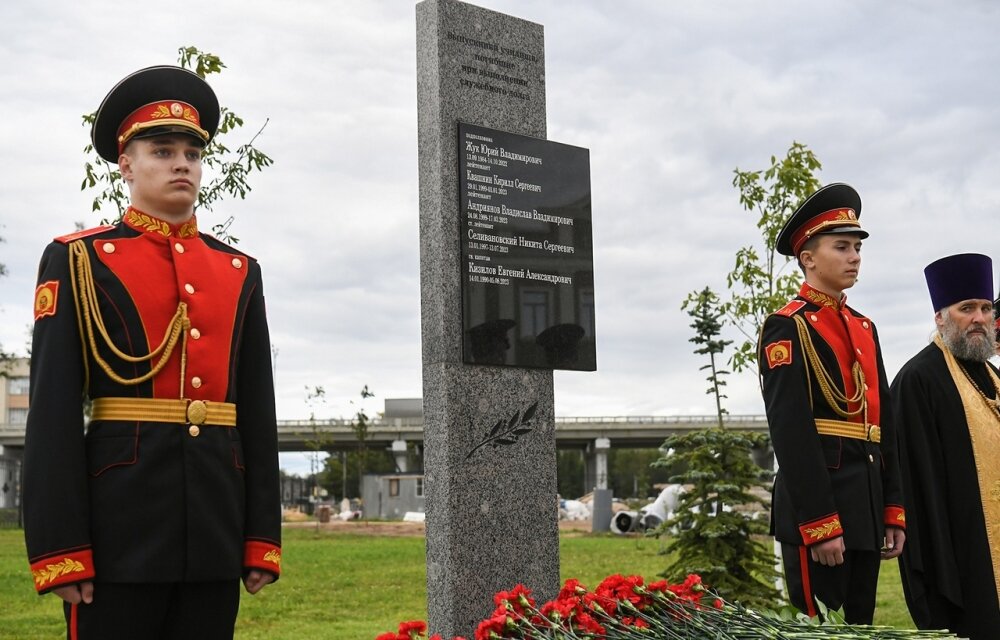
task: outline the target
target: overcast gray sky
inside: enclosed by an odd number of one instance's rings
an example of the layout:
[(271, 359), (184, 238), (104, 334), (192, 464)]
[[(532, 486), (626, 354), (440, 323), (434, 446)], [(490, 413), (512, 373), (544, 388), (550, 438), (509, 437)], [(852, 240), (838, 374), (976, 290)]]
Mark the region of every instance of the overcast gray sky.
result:
[[(688, 291), (709, 285), (721, 292), (736, 249), (757, 239), (753, 216), (741, 210), (732, 182), (733, 168), (762, 169), (795, 140), (807, 144), (823, 162), (822, 182), (850, 182), (863, 196), (862, 224), (870, 231), (860, 282), (849, 294), (851, 304), (876, 320), (890, 376), (926, 342), (933, 325), (921, 269), (934, 259), (961, 251), (993, 253), (1000, 191), (1000, 124), (998, 114), (1000, 5), (983, 0), (806, 3), (793, 0), (558, 2), (491, 0), (481, 5), (545, 25), (548, 132), (550, 139), (591, 149), (598, 373), (556, 372), (556, 415), (710, 414), (713, 409), (699, 358), (692, 353), (690, 319), (678, 307)], [(239, 246), (262, 263), (273, 342), (276, 346), (279, 418), (306, 417), (305, 386), (323, 385), (330, 400), (317, 414), (346, 418), (363, 384), (376, 393), (369, 410), (381, 410), (383, 398), (421, 395), (419, 301), (414, 3), (405, 0), (268, 2), (223, 0), (195, 5), (74, 0), (0, 2), (0, 225), (0, 259), (11, 273), (0, 281), (0, 343), (24, 351), (38, 257), (50, 238), (101, 221), (90, 209), (91, 194), (79, 191), (87, 131), (80, 123), (118, 79), (143, 66), (175, 62), (178, 46), (193, 45), (221, 56), (229, 69), (212, 81), (221, 101), (246, 118), (245, 137), (271, 119), (257, 144), (275, 159), (275, 165), (253, 179), (253, 194), (200, 217), (204, 229), (234, 213)], [(729, 377), (727, 408), (733, 413), (763, 413), (756, 378), (745, 374)]]

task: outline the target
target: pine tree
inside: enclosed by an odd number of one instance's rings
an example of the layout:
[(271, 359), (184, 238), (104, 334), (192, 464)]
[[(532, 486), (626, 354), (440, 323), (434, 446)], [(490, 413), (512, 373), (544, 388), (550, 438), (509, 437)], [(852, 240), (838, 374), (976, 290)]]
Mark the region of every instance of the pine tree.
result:
[(726, 397), (721, 390), (727, 384), (723, 377), (730, 372), (717, 368), (716, 355), (721, 355), (733, 341), (719, 338), (722, 328), (720, 305), (720, 299), (707, 285), (701, 292), (691, 292), (682, 304), (682, 310), (687, 310), (693, 321), (690, 327), (696, 330), (696, 335), (688, 340), (700, 346), (694, 353), (709, 356), (709, 364), (702, 366), (700, 370), (710, 369), (710, 375), (706, 378), (710, 385), (705, 393), (714, 395), (719, 429), (724, 429), (723, 414), (728, 413), (722, 406), (721, 400)]
[[(780, 597), (774, 585), (777, 575), (770, 543), (761, 538), (767, 534), (768, 499), (761, 497), (773, 473), (756, 465), (750, 456), (754, 449), (767, 446), (769, 439), (766, 434), (733, 431), (714, 428), (670, 437), (661, 448), (662, 455), (653, 467), (668, 467), (677, 463), (687, 471), (670, 478), (672, 482), (681, 483), (685, 488), (675, 513), (653, 533), (657, 536), (669, 536), (663, 552), (674, 557), (661, 575), (673, 581), (692, 573), (700, 574), (705, 583), (730, 600), (737, 600), (747, 606), (773, 608)], [(759, 488), (761, 492), (754, 494), (751, 488)]]

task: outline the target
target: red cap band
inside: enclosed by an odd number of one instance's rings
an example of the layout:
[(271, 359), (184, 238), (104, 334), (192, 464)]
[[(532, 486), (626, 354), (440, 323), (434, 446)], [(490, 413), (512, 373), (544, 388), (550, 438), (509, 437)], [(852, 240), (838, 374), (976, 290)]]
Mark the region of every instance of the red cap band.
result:
[(135, 110), (123, 121), (118, 130), (117, 134), (119, 154), (127, 143), (136, 133), (148, 128), (162, 126), (177, 126), (189, 129), (207, 142), (210, 136), (208, 132), (200, 127), (200, 118), (197, 109), (185, 102), (174, 100), (167, 100), (147, 104)]
[(854, 210), (849, 208), (837, 208), (822, 213), (802, 224), (792, 236), (791, 243), (794, 255), (798, 255), (801, 247), (808, 239), (826, 229), (835, 227), (854, 226), (860, 228), (860, 224)]

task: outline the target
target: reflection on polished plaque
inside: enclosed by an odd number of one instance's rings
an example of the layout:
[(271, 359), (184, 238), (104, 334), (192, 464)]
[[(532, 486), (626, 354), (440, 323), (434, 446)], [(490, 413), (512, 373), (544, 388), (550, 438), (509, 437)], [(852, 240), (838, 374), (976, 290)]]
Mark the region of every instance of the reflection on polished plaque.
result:
[(589, 154), (587, 149), (462, 123), (458, 131), (463, 300), (464, 358), (465, 363), (596, 371), (593, 259)]

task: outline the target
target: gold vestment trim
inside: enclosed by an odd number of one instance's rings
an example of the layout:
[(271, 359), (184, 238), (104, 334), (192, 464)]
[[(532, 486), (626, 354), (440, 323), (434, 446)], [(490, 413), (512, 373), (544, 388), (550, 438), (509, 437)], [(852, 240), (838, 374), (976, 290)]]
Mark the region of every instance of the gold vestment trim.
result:
[[(975, 462), (996, 590), (1000, 599), (1000, 530), (1000, 479), (1000, 466), (996, 462), (1000, 455), (1000, 416), (989, 404), (990, 400), (981, 393), (966, 376), (956, 359), (937, 334), (933, 341), (942, 351), (950, 373), (962, 400)], [(1000, 381), (990, 367), (984, 364), (996, 388), (1000, 388)]]

